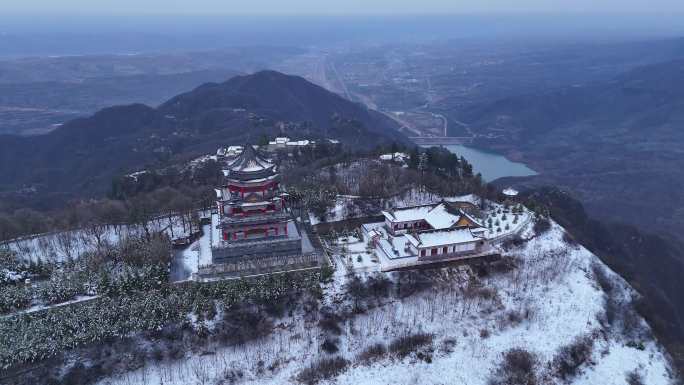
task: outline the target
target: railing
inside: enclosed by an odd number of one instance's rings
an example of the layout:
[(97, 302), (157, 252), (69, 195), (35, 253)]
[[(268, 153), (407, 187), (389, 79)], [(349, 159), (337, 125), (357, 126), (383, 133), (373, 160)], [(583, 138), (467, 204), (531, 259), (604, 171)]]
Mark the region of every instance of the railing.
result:
[(237, 257), (233, 260), (218, 264), (214, 264), (205, 266), (201, 266), (196, 274), (199, 280), (207, 279), (228, 278), (288, 271), (315, 268), (321, 267), (321, 259), (318, 254), (306, 254), (304, 255), (297, 255), (266, 257)]
[(491, 243), (499, 243), (513, 238), (521, 233), (533, 219), (533, 215), (529, 215), (521, 224), (517, 225), (517, 228), (512, 231), (486, 239)]
[(477, 245), (474, 249), (470, 250), (466, 250), (446, 253), (434, 255), (424, 256), (419, 256), (417, 261), (436, 261), (442, 259), (452, 259), (462, 257), (469, 257), (473, 255), (477, 255), (494, 251), (493, 247), (488, 244), (483, 245)]
[(405, 269), (413, 269), (425, 266), (438, 266), (442, 264), (470, 263), (476, 261), (492, 261), (500, 258), (500, 254), (495, 251), (497, 250), (493, 249), (480, 250), (479, 252), (468, 253), (456, 256), (447, 256), (440, 258), (430, 259), (426, 259), (423, 257), (416, 260), (407, 261), (399, 260), (393, 260), (391, 263), (385, 264), (381, 267), (381, 272), (386, 272)]
[(267, 223), (272, 222), (278, 220), (287, 220), (292, 217), (287, 213), (272, 211), (272, 214), (268, 215), (251, 215), (241, 216), (229, 216), (222, 219), (222, 224), (243, 224), (252, 223), (256, 224)]
[(222, 239), (216, 244), (215, 249), (230, 249), (243, 248), (250, 245), (257, 247), (270, 244), (274, 242), (292, 241), (296, 241), (301, 238), (292, 234), (281, 234), (277, 235), (273, 235), (257, 238), (246, 238), (228, 241)]

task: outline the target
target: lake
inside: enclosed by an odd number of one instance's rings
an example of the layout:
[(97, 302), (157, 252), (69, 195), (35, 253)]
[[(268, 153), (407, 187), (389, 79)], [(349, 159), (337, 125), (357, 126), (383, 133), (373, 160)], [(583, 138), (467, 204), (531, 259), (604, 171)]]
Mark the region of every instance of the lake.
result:
[(445, 145), (444, 147), (453, 153), (464, 157), (473, 167), (474, 173), (481, 173), (484, 180), (488, 182), (502, 177), (515, 176), (525, 176), (536, 175), (537, 173), (522, 163), (511, 161), (502, 155), (473, 148), (460, 145)]

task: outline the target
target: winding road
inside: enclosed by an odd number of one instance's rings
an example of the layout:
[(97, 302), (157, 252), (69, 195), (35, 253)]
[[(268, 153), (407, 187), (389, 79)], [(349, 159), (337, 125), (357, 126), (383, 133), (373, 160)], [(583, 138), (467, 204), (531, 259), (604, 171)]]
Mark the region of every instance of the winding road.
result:
[[(449, 137), (449, 120), (445, 115), (425, 110), (434, 117), (440, 119), (443, 123), (443, 127), (439, 130), (444, 134), (441, 137), (425, 136), (424, 132), (419, 129), (409, 121), (400, 117), (393, 113), (381, 110), (372, 100), (369, 96), (351, 92), (348, 88), (345, 81), (338, 71), (333, 60), (330, 59), (327, 53), (322, 53), (317, 57), (317, 61), (314, 66), (315, 70), (311, 77), (317, 83), (330, 91), (337, 93), (353, 101), (359, 101), (369, 109), (379, 112), (398, 123), (400, 128), (412, 132), (415, 136), (411, 138), (418, 144), (447, 144), (462, 143), (472, 141), (474, 134), (468, 125), (459, 121), (452, 120), (452, 122), (464, 128), (468, 136), (458, 137)], [(428, 94), (430, 91), (431, 85), (428, 78)]]

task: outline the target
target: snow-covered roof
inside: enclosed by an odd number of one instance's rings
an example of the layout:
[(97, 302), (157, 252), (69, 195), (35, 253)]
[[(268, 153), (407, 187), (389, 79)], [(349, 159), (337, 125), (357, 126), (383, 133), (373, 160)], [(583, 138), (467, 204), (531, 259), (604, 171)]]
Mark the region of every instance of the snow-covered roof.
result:
[(243, 147), (241, 146), (230, 146), (228, 147), (223, 147), (218, 149), (217, 151), (217, 155), (220, 156), (234, 156), (238, 155), (243, 151)]
[(383, 234), (376, 229), (371, 229), (373, 230), (370, 230), (368, 234), (369, 234), (370, 237), (381, 236)]
[(388, 211), (383, 211), (382, 214), (392, 222), (407, 222), (424, 220), (434, 229), (447, 229), (454, 225), (464, 216), (477, 225), (482, 226), (478, 221), (471, 216), (461, 210), (456, 213), (450, 212), (446, 203), (442, 203), (435, 205), (419, 206)]
[(393, 160), (395, 160), (402, 161), (410, 157), (406, 154), (401, 152), (397, 152), (393, 153), (385, 154), (380, 155), (380, 160), (388, 161)]
[(262, 206), (266, 205), (270, 203), (270, 201), (257, 201), (255, 202), (245, 202), (240, 204), (241, 207), (253, 207)]
[(462, 215), (478, 226), (484, 228), (484, 226), (482, 222), (480, 222), (480, 220), (474, 217), (463, 210), (460, 210)]
[(240, 156), (233, 161), (228, 166), (231, 171), (246, 172), (255, 172), (269, 169), (274, 167), (275, 165), (259, 155), (256, 151), (253, 146), (247, 145), (249, 146), (245, 146)]
[(269, 145), (280, 145), (278, 146), (286, 145), (290, 142), (290, 138), (288, 137), (276, 137), (275, 140), (269, 141)]
[(410, 243), (419, 248), (428, 248), (454, 244), (473, 242), (481, 240), (482, 238), (474, 235), (469, 229), (451, 229), (449, 230), (441, 230), (424, 232), (413, 234), (406, 234), (405, 236)]
[(432, 205), (428, 205), (424, 206), (419, 206), (404, 208), (400, 208), (389, 211), (382, 211), (382, 214), (392, 222), (402, 222), (417, 221), (425, 219), (427, 215), (433, 207)]
[(511, 197), (517, 196), (519, 193), (518, 191), (510, 187), (507, 188), (503, 190), (503, 192), (504, 195)]
[(308, 140), (300, 140), (298, 141), (289, 141), (285, 144), (288, 146), (307, 146), (312, 142)]
[(401, 236), (403, 237), (398, 237), (380, 238), (378, 244), (386, 256), (391, 259), (414, 257), (415, 255), (413, 251), (406, 247), (406, 244), (409, 243), (408, 238)]
[(365, 223), (361, 225), (362, 231), (363, 231), (368, 234), (372, 231), (382, 227), (384, 226), (384, 222), (376, 222), (372, 223)]
[(474, 194), (469, 194), (465, 195), (452, 197), (447, 197), (443, 199), (446, 201), (452, 203), (465, 203), (463, 202), (470, 203), (476, 205), (480, 202), (480, 198)]
[(446, 204), (442, 203), (431, 209), (425, 217), (425, 219), (432, 228), (437, 229), (445, 229), (451, 227), (458, 222), (462, 215), (455, 215), (451, 213), (447, 210)]

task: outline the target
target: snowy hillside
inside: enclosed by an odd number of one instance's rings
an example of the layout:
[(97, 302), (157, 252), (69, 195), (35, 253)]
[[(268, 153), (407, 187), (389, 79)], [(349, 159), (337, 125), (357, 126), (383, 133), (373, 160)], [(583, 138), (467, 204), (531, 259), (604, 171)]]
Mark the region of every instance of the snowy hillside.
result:
[[(16, 253), (23, 259), (28, 261), (57, 262), (64, 262), (71, 259), (77, 259), (85, 253), (92, 252), (105, 245), (117, 245), (122, 239), (139, 237), (145, 234), (145, 228), (137, 224), (113, 225), (98, 225), (83, 229), (42, 234), (9, 241), (0, 245)], [(147, 222), (147, 230), (151, 233), (164, 233), (172, 239), (189, 235), (190, 226), (188, 221), (182, 220), (180, 216), (173, 216), (159, 217)]]
[[(301, 307), (276, 321), (274, 331), (262, 339), (227, 347), (212, 343), (204, 351), (188, 352), (183, 359), (163, 361), (120, 376), (103, 380), (100, 384), (276, 384), (299, 383), (374, 384), (486, 384), (495, 379), (505, 384), (501, 376), (520, 375), (539, 383), (606, 384), (669, 384), (672, 380), (667, 356), (651, 336), (647, 326), (631, 307), (633, 292), (620, 277), (611, 272), (593, 255), (581, 246), (575, 245), (558, 225), (552, 223), (550, 229), (536, 236), (529, 225), (521, 241), (507, 246), (503, 262), (483, 270), (462, 267), (409, 273), (363, 273), (363, 277), (349, 276), (339, 267), (324, 289), (320, 312)], [(514, 358), (528, 357), (527, 365)]]

